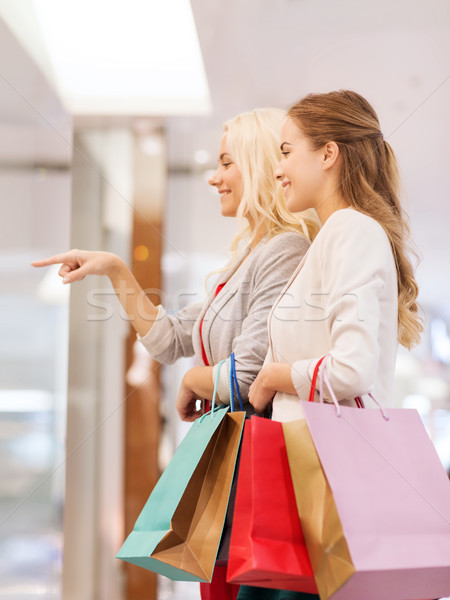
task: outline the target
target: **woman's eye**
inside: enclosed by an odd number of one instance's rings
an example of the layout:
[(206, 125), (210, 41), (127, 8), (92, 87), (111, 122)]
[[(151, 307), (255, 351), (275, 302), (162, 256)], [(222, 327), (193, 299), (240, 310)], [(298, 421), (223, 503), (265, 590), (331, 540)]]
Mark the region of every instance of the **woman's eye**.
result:
[(286, 156), (290, 154), (289, 153), (288, 151), (284, 151), (280, 153), (285, 157), (288, 157)]
[(232, 163), (230, 162), (226, 163), (222, 163), (222, 166), (226, 168), (230, 166)]

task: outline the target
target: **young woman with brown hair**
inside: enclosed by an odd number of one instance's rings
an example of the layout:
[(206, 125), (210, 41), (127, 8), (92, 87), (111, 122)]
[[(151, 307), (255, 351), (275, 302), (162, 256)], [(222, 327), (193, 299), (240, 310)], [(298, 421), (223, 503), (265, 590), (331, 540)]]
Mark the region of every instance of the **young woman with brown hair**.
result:
[[(394, 371), (398, 342), (410, 349), (418, 341), (422, 328), (417, 301), (418, 290), (408, 252), (409, 229), (399, 198), (399, 182), (397, 164), (392, 148), (384, 138), (374, 109), (363, 97), (353, 91), (337, 91), (325, 94), (311, 94), (292, 107), (282, 128), (281, 149), (283, 157), (275, 173), (284, 188), (287, 208), (293, 212), (314, 208), (322, 224), (322, 228), (269, 314), (269, 352), (264, 366), (249, 390), (249, 399), (257, 412), (262, 412), (273, 401), (273, 419), (283, 421), (303, 418), (302, 402), (308, 399), (314, 368), (322, 356), (328, 355), (327, 375), (338, 400), (344, 404), (355, 405), (355, 397), (370, 393), (383, 405), (389, 404), (393, 391)], [(265, 599), (314, 598), (300, 593), (264, 590), (242, 586), (238, 598), (242, 600), (253, 598)]]

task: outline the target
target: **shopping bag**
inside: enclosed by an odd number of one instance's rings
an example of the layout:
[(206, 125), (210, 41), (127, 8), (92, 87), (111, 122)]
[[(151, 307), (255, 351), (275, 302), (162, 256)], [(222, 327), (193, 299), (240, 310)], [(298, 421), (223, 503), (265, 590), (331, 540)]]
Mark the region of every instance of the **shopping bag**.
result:
[(242, 445), (235, 507), (228, 562), (227, 581), (254, 586), (317, 593), (314, 577), (300, 525), (286, 451), (281, 423), (275, 422), (259, 417), (253, 417), (246, 421)]
[(237, 600), (240, 588), (239, 584), (234, 585), (227, 582), (226, 578), (227, 570), (227, 565), (218, 565), (216, 560), (213, 576), (211, 583), (200, 583), (200, 594), (201, 600)]
[[(211, 583), (200, 583), (200, 590), (201, 600), (236, 600), (239, 592), (239, 585), (235, 585), (227, 583), (226, 578), (231, 532), (231, 526), (234, 510), (236, 492), (237, 474), (239, 467), (239, 451), (238, 454), (235, 469), (223, 531), (215, 564)], [(230, 393), (230, 406), (232, 411), (234, 411), (234, 393), (231, 392), (235, 390), (238, 398), (241, 410), (243, 410), (243, 405), (238, 382), (235, 363), (235, 355), (231, 352), (230, 359), (229, 381)]]
[(444, 597), (450, 594), (450, 483), (416, 410), (404, 409), (373, 410), (339, 406), (322, 367), (322, 372), (334, 404), (307, 402), (303, 405), (305, 420), (282, 424), (300, 518), (321, 600), (394, 600)]
[[(236, 495), (238, 474), (239, 470), (239, 459), (240, 455), (238, 451), (234, 476), (230, 494), (229, 502), (223, 532), (217, 556), (215, 568), (222, 567), (226, 567), (228, 562), (229, 550)], [(237, 377), (234, 351), (230, 356), (229, 382), (230, 396), (230, 403), (231, 411), (234, 412), (235, 408), (235, 400), (233, 390), (236, 394), (239, 402), (241, 412), (244, 410), (241, 394)]]
[(212, 411), (194, 422), (156, 485), (136, 522), (133, 530), (122, 545), (117, 557), (175, 580), (194, 581), (211, 581), (215, 561), (223, 528), (234, 471), (244, 423), (245, 412), (230, 412), (228, 407), (214, 408), (214, 401)]

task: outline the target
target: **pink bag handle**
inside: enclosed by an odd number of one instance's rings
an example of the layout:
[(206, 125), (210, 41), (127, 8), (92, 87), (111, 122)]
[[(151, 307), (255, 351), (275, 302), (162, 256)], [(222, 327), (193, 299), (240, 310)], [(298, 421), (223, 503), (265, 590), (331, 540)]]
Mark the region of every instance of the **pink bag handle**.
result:
[[(316, 384), (320, 365), (327, 358), (327, 354), (318, 361), (315, 367), (311, 383), (310, 392), (308, 401), (313, 402), (314, 400)], [(323, 378), (321, 375), (320, 384), (320, 401), (323, 402)], [(355, 398), (358, 408), (364, 408), (364, 404), (360, 396)]]
[[(316, 383), (320, 365), (323, 361), (323, 366), (320, 373), (319, 388), (320, 402), (324, 403), (323, 386), (324, 381), (329, 391), (331, 398), (336, 409), (336, 413), (339, 418), (341, 415), (341, 409), (338, 401), (330, 383), (326, 370), (326, 360), (329, 358), (327, 354), (318, 361), (315, 367), (311, 384), (309, 401), (314, 401), (314, 396)], [(368, 395), (374, 402), (381, 412), (384, 419), (388, 422), (389, 418), (381, 405), (370, 392)], [(365, 408), (364, 403), (361, 397), (357, 396), (355, 400), (358, 408)]]

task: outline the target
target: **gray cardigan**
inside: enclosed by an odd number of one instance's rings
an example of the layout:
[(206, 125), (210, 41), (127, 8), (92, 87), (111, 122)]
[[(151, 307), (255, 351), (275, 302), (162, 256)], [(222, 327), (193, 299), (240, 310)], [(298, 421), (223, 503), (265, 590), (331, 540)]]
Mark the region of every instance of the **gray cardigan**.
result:
[[(201, 351), (200, 322), (203, 317), (202, 335), (206, 356), (210, 365), (215, 366), (223, 359), (228, 359), (221, 369), (219, 376), (218, 397), (221, 403), (229, 404), (230, 392), (228, 376), (229, 372), (229, 355), (235, 352), (236, 373), (243, 402), (247, 402), (248, 388), (262, 367), (268, 348), (267, 320), (270, 309), (309, 247), (309, 242), (301, 233), (287, 232), (261, 241), (252, 252), (248, 251), (218, 277), (206, 302), (189, 305), (174, 315), (168, 315), (162, 306), (158, 307), (157, 319), (148, 333), (143, 337), (137, 336), (148, 351), (159, 363), (170, 364), (179, 358), (195, 355), (200, 365), (204, 364)], [(227, 283), (216, 297), (215, 290), (220, 283)]]

